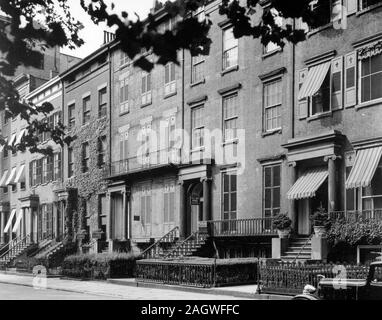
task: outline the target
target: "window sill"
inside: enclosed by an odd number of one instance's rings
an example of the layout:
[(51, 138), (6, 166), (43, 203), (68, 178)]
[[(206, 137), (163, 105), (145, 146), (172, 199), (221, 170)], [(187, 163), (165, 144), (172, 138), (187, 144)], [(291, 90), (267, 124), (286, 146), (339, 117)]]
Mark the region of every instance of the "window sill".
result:
[(262, 135), (263, 138), (269, 136), (277, 134), (282, 134), (282, 128), (278, 128), (280, 129), (276, 129), (263, 132)]
[(324, 30), (331, 28), (333, 26), (333, 22), (331, 22), (323, 26), (319, 27), (316, 29), (309, 31), (307, 35), (308, 38)]
[(205, 151), (205, 147), (199, 147), (201, 148), (196, 148), (191, 150), (190, 153), (194, 153), (201, 152)]
[(378, 99), (362, 103), (359, 104), (355, 106), (355, 108), (356, 110), (368, 107), (371, 107), (377, 105), (382, 104), (382, 98)]
[(240, 70), (239, 69), (239, 65), (235, 65), (237, 66), (233, 66), (226, 69), (221, 72), (221, 76), (223, 76), (227, 74), (232, 72)]
[(331, 117), (333, 112), (331, 111), (327, 111), (329, 112), (325, 112), (318, 114), (317, 114), (313, 116), (308, 117), (307, 120), (309, 122), (319, 119), (329, 117)]
[(191, 83), (190, 86), (191, 88), (197, 86), (201, 84), (204, 84), (206, 82), (205, 79), (204, 77), (204, 79), (197, 82)]
[(131, 112), (127, 111), (124, 111), (126, 112), (119, 113), (119, 116), (123, 116), (128, 114)]
[(128, 62), (124, 64), (119, 66), (118, 70), (120, 71), (130, 66), (131, 64), (131, 62)]
[(152, 101), (144, 104), (141, 104), (141, 108), (147, 107), (148, 106), (152, 104)]
[(279, 49), (276, 49), (266, 53), (263, 53), (262, 58), (263, 59), (265, 59), (269, 57), (277, 54), (283, 50), (281, 48), (277, 48)]
[(166, 99), (174, 96), (177, 95), (177, 91), (170, 93), (166, 95), (164, 95), (164, 99)]
[(239, 143), (239, 139), (234, 139), (232, 140), (224, 141), (222, 144), (223, 147), (229, 145), (237, 144)]
[(380, 7), (382, 7), (382, 3), (378, 3), (378, 4), (373, 5), (365, 8), (361, 10), (356, 13), (356, 16), (360, 16), (364, 14)]

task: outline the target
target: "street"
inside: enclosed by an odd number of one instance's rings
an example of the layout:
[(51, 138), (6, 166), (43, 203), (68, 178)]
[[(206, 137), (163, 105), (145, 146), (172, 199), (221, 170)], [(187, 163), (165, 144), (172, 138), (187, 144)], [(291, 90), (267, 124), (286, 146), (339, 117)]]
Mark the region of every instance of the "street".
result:
[(13, 275), (0, 274), (0, 300), (9, 300), (13, 299), (20, 300), (68, 300), (72, 299), (79, 300), (98, 300), (111, 299), (118, 300), (122, 299), (131, 300), (165, 300), (235, 300), (242, 299), (227, 295), (212, 294), (164, 289), (158, 289), (128, 286), (108, 283), (99, 281), (84, 281), (64, 280), (56, 278), (52, 278), (46, 279), (46, 286), (42, 289), (37, 289), (33, 288), (33, 277)]

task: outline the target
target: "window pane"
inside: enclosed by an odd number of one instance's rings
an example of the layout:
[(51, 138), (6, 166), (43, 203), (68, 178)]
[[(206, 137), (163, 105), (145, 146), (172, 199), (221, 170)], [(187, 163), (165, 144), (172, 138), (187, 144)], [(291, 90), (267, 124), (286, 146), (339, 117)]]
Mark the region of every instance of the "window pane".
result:
[(265, 189), (265, 204), (264, 202), (265, 208), (269, 208), (273, 207), (271, 205), (271, 197), (272, 197), (271, 193), (271, 189)]
[(236, 205), (237, 196), (236, 192), (232, 193), (231, 194), (231, 206), (230, 210), (233, 211), (235, 211), (236, 213), (237, 203)]
[(382, 97), (382, 72), (381, 72), (371, 76), (371, 100), (377, 99)]
[(223, 209), (226, 213), (227, 212), (229, 211), (229, 194), (224, 194), (224, 198)]
[(365, 76), (370, 74), (371, 73), (370, 70), (370, 59), (364, 59), (366, 60), (362, 60), (361, 65), (362, 72), (362, 76)]
[(274, 166), (273, 169), (273, 186), (280, 186), (280, 171), (281, 167), (279, 166)]
[(377, 72), (382, 71), (382, 57), (381, 53), (370, 58), (370, 62), (371, 72), (373, 73)]
[(237, 178), (236, 174), (230, 174), (231, 186), (231, 191), (235, 192), (237, 189)]
[(265, 179), (265, 187), (271, 187), (271, 183), (272, 183), (271, 179), (271, 175), (272, 169), (270, 167), (266, 167), (264, 171)]
[(230, 181), (229, 176), (228, 174), (224, 174), (223, 177), (223, 184), (224, 188), (223, 189), (225, 193), (228, 192), (229, 192), (230, 188), (230, 183), (229, 183)]
[(371, 87), (370, 81), (371, 77), (364, 77), (366, 78), (362, 78), (361, 83), (362, 92), (361, 93), (361, 100), (362, 102), (369, 101), (370, 99), (370, 85)]
[(275, 208), (279, 208), (280, 206), (280, 188), (278, 187), (273, 189), (273, 206), (271, 207)]

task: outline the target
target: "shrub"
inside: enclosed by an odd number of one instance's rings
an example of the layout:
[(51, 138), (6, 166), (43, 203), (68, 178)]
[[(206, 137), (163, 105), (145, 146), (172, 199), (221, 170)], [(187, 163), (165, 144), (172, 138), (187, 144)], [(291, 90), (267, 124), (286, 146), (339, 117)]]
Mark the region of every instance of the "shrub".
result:
[(292, 221), (287, 214), (280, 214), (276, 216), (273, 222), (273, 226), (278, 230), (285, 230), (290, 228), (292, 224)]
[(333, 222), (328, 232), (328, 239), (331, 245), (335, 245), (342, 242), (349, 244), (351, 246), (362, 245), (369, 245), (380, 244), (382, 241), (382, 221), (379, 221), (367, 219), (361, 219), (356, 222), (348, 221), (341, 219)]
[(62, 274), (66, 276), (85, 279), (104, 279), (116, 277), (133, 277), (135, 266), (135, 262), (138, 257), (130, 253), (101, 253), (99, 254), (86, 254), (72, 255), (65, 258), (62, 265)]
[(328, 227), (329, 229), (331, 224), (329, 216), (326, 210), (321, 206), (311, 215), (311, 219), (314, 227), (315, 226), (324, 227), (328, 229)]

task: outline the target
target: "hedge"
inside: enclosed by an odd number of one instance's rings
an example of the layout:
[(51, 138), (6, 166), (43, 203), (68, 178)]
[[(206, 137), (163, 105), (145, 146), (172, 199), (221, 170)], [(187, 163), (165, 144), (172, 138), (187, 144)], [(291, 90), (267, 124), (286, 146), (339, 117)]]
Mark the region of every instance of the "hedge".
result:
[(135, 263), (138, 258), (137, 256), (130, 253), (102, 253), (98, 254), (84, 254), (72, 255), (65, 258), (62, 265), (62, 275), (64, 276), (85, 279), (96, 279), (119, 278), (133, 277), (135, 267)]

